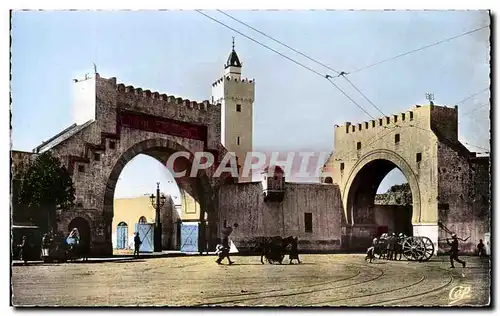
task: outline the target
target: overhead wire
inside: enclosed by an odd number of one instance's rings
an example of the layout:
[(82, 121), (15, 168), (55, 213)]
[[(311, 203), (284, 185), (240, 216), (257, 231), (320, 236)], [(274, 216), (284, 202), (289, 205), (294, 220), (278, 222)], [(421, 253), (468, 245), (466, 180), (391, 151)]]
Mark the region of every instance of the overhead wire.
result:
[(488, 24), (487, 26), (483, 26), (464, 33), (454, 36), (423, 46), (419, 48), (408, 51), (404, 53), (399, 54), (390, 58), (385, 59), (351, 71), (349, 71), (349, 75), (350, 74), (356, 73), (361, 71), (393, 60), (409, 55), (440, 44), (450, 41), (481, 30), (490, 27)]
[(259, 30), (244, 22), (221, 10), (217, 10), (217, 11), (234, 20), (244, 25), (258, 33), (274, 41), (275, 42), (280, 44), (295, 52), (304, 57), (326, 68), (331, 70), (337, 74), (340, 74), (340, 72), (321, 62), (299, 51), (280, 41)]
[[(348, 80), (346, 76), (348, 73), (344, 72), (340, 72), (314, 58), (311, 57), (284, 43), (261, 31), (244, 22), (221, 10), (216, 10), (228, 17), (232, 19), (258, 33), (289, 49), (314, 62), (317, 64), (322, 66), (336, 73), (338, 77), (342, 76), (346, 81), (348, 81), (351, 86), (359, 93), (376, 109), (384, 116), (386, 116), (383, 111), (379, 108), (358, 88), (350, 81)], [(339, 89), (337, 85), (329, 78), (333, 79), (332, 76), (327, 75), (326, 78), (334, 85)]]
[(461, 104), (468, 100), (473, 98), (478, 95), (490, 89), (488, 88), (490, 87), (486, 87), (486, 88), (482, 90), (472, 94), (466, 97), (460, 101), (454, 104), (457, 105)]
[(237, 33), (269, 50), (270, 50), (286, 59), (323, 78), (325, 78), (336, 88), (353, 103), (365, 113), (373, 119), (376, 119), (372, 115), (368, 113), (365, 109), (354, 100), (344, 91), (337, 85), (327, 78), (332, 76), (322, 74), (315, 70), (291, 58), (268, 46), (239, 31), (216, 19), (204, 13), (200, 10), (195, 10), (199, 13), (213, 21)]
[(472, 113), (478, 110), (487, 106), (490, 106), (490, 103), (486, 103), (488, 104), (484, 104), (469, 111), (462, 113), (462, 115), (464, 115)]

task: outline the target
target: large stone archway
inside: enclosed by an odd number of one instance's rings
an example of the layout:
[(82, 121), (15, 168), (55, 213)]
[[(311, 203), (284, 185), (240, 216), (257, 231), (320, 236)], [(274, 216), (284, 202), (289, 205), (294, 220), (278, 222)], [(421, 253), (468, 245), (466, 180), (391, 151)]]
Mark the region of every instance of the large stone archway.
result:
[[(195, 153), (189, 152), (185, 147), (174, 141), (163, 138), (146, 139), (133, 145), (122, 154), (117, 160), (109, 175), (106, 185), (102, 207), (104, 217), (107, 221), (106, 226), (111, 228), (114, 211), (114, 194), (119, 177), (126, 164), (139, 154), (149, 155), (167, 167), (167, 162), (169, 158), (173, 158), (174, 165), (171, 171), (179, 173), (185, 172), (185, 176), (175, 178), (178, 188), (188, 193), (198, 204), (200, 208), (199, 220), (201, 224), (205, 224), (205, 213), (208, 217), (208, 222), (214, 224), (215, 222), (211, 220), (214, 216), (213, 197), (214, 193), (208, 177), (204, 170), (198, 170), (196, 176), (192, 177), (190, 176)], [(200, 239), (199, 245), (206, 245), (205, 234), (199, 234)], [(208, 232), (215, 234), (217, 227), (212, 225), (212, 227), (208, 227)], [(113, 247), (108, 243), (112, 240), (106, 236), (105, 240), (106, 244), (106, 248)], [(189, 159), (184, 156), (174, 157), (171, 156), (180, 153), (189, 155)]]
[[(398, 222), (397, 233), (402, 232), (409, 234), (416, 234), (413, 230), (414, 225), (418, 227), (421, 222), (422, 216), (422, 212), (420, 200), (420, 190), (417, 178), (409, 165), (404, 158), (394, 152), (382, 149), (378, 149), (370, 152), (361, 157), (356, 163), (347, 176), (347, 180), (341, 194), (344, 196), (343, 202), (347, 223), (350, 227), (352, 236), (349, 239), (350, 247), (356, 249), (364, 249), (370, 246), (372, 238), (377, 234), (377, 230), (374, 200), (381, 182), (390, 171), (397, 168), (401, 171), (409, 183), (412, 194), (412, 205), (410, 210), (411, 216), (407, 218), (408, 223), (411, 227), (410, 231), (406, 228), (409, 226), (404, 223)], [(396, 220), (392, 217), (391, 221)]]
[(356, 248), (358, 239), (362, 243), (371, 237), (374, 230), (363, 224), (357, 223), (354, 214), (371, 202), (377, 186), (390, 169), (399, 168), (406, 178), (411, 188), (413, 205), (412, 220), (413, 236), (427, 236), (434, 242), (436, 250), (449, 247), (445, 244), (439, 244), (438, 240), (449, 236), (447, 232), (439, 229), (439, 223), (466, 237), (471, 235), (471, 241), (462, 245), (462, 249), (471, 252), (479, 240), (490, 230), (489, 221), (489, 211), (490, 205), (483, 203), (481, 207), (475, 205), (482, 192), (488, 191), (489, 178), (487, 174), (488, 157), (479, 158), (462, 145), (458, 139), (458, 108), (432, 105), (422, 106), (418, 105), (406, 111), (354, 124), (347, 122), (343, 125), (335, 127), (335, 150), (324, 165), (321, 177), (325, 178), (330, 176), (340, 189), (344, 211), (343, 248)]
[[(127, 163), (138, 154), (148, 155), (165, 164), (170, 156), (179, 152), (189, 153), (186, 158), (179, 158), (175, 160), (181, 170), (188, 169), (188, 175), (195, 153), (201, 152), (213, 155), (215, 161), (211, 167), (197, 173), (196, 177), (183, 177), (175, 179), (179, 187), (197, 201), (201, 233), (200, 238), (206, 235), (209, 240), (209, 248), (216, 241), (218, 218), (215, 205), (215, 189), (228, 173), (223, 173), (220, 178), (214, 176), (217, 166), (228, 152), (220, 142), (221, 136), (221, 119), (220, 104), (210, 104), (207, 100), (201, 103), (117, 83), (115, 78), (105, 79), (96, 74), (79, 81), (74, 81), (77, 87), (76, 106), (81, 113), (79, 121), (33, 150), (37, 153), (50, 150), (58, 157), (72, 175), (76, 197), (74, 209), (59, 213), (58, 224), (60, 230), (65, 232), (70, 221), (77, 216), (85, 218), (90, 224), (92, 245), (91, 250), (93, 255), (112, 255), (112, 239), (111, 228), (113, 216), (113, 196), (119, 174)], [(203, 226), (208, 221), (208, 234)]]

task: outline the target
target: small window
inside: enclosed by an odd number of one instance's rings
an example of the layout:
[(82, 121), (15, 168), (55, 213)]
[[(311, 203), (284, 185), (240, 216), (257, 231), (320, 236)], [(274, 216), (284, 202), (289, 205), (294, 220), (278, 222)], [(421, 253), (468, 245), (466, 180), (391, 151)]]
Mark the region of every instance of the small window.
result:
[(397, 122), (398, 116), (396, 115), (394, 115), (394, 122)]
[(240, 104), (236, 104), (236, 110), (237, 112), (241, 112), (241, 105)]
[(328, 184), (333, 184), (333, 181), (331, 177), (327, 177), (324, 182)]
[(360, 130), (361, 132), (362, 128), (362, 124), (360, 124), (362, 123), (358, 124), (358, 130)]
[(357, 142), (357, 150), (360, 150), (361, 148), (361, 142)]
[(344, 163), (341, 163), (340, 166), (340, 170), (343, 171), (344, 169)]
[(365, 129), (368, 129), (368, 125), (369, 126), (367, 121), (366, 123), (365, 121)]
[(355, 125), (352, 125), (352, 132), (355, 132)]
[(78, 168), (78, 172), (82, 173), (85, 172), (85, 168), (84, 165), (79, 165)]
[(383, 124), (383, 119), (379, 119), (379, 126), (382, 126)]
[(237, 137), (237, 145), (240, 145), (240, 137)]
[(305, 231), (307, 233), (312, 233), (313, 229), (312, 224), (312, 213), (304, 213)]
[(274, 176), (274, 180), (277, 181), (278, 179), (278, 177), (276, 176)]
[(416, 160), (417, 164), (419, 162), (421, 162), (422, 158), (422, 154), (421, 153), (417, 153), (416, 156)]
[(224, 227), (227, 227), (227, 220), (224, 220)]
[(397, 145), (400, 141), (400, 134), (395, 134), (395, 142)]
[(405, 113), (402, 113), (402, 121), (405, 121)]
[(142, 224), (147, 223), (147, 219), (143, 216), (141, 216), (138, 221), (138, 223)]
[(116, 147), (116, 142), (114, 141), (109, 141), (109, 148), (111, 149), (115, 149)]
[(413, 120), (413, 112), (411, 111), (409, 112), (410, 116), (409, 114), (410, 120)]
[(100, 161), (100, 154), (98, 153), (94, 153), (94, 160), (96, 161)]
[(82, 206), (83, 208), (83, 203), (82, 202), (78, 202), (77, 201), (76, 206), (81, 208)]
[(375, 121), (373, 119), (372, 121), (372, 127), (375, 127), (376, 125)]
[(390, 124), (390, 117), (386, 117), (386, 123), (389, 124)]

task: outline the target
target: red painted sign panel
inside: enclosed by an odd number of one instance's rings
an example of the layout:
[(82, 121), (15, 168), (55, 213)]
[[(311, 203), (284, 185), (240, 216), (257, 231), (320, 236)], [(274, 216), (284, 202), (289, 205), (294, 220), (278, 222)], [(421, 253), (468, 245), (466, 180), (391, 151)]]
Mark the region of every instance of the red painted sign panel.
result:
[(141, 113), (126, 111), (118, 112), (118, 121), (120, 126), (152, 132), (182, 137), (206, 142), (207, 136), (207, 127), (203, 125), (199, 125), (155, 116)]

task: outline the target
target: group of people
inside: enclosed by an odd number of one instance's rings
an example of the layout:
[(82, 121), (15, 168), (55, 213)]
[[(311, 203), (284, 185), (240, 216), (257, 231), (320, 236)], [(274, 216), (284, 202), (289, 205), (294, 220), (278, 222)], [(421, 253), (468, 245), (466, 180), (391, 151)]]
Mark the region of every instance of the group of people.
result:
[(369, 259), (371, 263), (374, 258), (375, 260), (375, 255), (379, 253), (379, 258), (382, 258), (390, 260), (397, 260), (398, 254), (401, 261), (402, 255), (402, 242), (406, 236), (405, 234), (401, 233), (397, 234), (394, 232), (392, 233), (383, 233), (380, 237), (376, 237), (372, 239), (372, 244), (367, 250), (365, 261)]
[[(371, 263), (378, 251), (380, 257), (390, 260), (396, 260), (398, 254), (400, 255), (399, 260), (401, 260), (402, 252), (402, 241), (406, 236), (401, 233), (397, 236), (395, 232), (391, 234), (382, 234), (379, 238), (375, 237), (372, 242), (372, 246), (368, 248), (365, 259), (365, 261), (369, 259)], [(466, 262), (458, 258), (459, 252), (459, 241), (466, 242), (470, 237), (465, 238), (467, 239), (458, 238), (456, 234), (452, 232), (451, 238), (446, 238), (447, 243), (450, 247), (450, 258), (451, 268), (455, 268), (454, 263), (455, 261), (461, 264), (465, 269), (466, 265)], [(477, 247), (477, 253), (482, 258), (486, 257), (485, 246), (481, 238)]]

